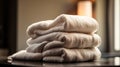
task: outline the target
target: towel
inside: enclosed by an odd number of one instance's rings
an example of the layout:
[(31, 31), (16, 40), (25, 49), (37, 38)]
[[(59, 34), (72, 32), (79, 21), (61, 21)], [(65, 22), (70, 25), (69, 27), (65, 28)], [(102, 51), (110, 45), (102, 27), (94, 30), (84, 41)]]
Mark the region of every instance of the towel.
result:
[(43, 58), (41, 53), (35, 53), (27, 52), (26, 50), (22, 50), (20, 51), (19, 51), (8, 57), (8, 60), (12, 61), (13, 60), (23, 60), (26, 61), (24, 60), (29, 61), (41, 61), (42, 59)]
[(43, 55), (43, 61), (52, 62), (77, 62), (84, 61), (97, 60), (101, 57), (101, 53), (98, 49), (98, 48), (84, 49), (72, 49), (60, 48), (57, 48), (53, 49), (47, 50), (42, 53)]
[(8, 57), (8, 59), (13, 60), (22, 60), (37, 61), (54, 62), (77, 62), (84, 61), (97, 60), (101, 57), (101, 53), (98, 48), (98, 47), (101, 43), (101, 39), (100, 36), (95, 33), (99, 27), (97, 21), (94, 19), (90, 17), (85, 16), (71, 15), (64, 14), (57, 16), (54, 20), (50, 20), (42, 21), (35, 23), (34, 23), (29, 26), (28, 27), (26, 31), (27, 35), (31, 37), (26, 41), (28, 47), (24, 50), (19, 51), (12, 55)]
[(44, 47), (48, 42), (47, 41), (43, 41), (43, 42), (37, 44), (31, 45), (29, 45), (26, 49), (27, 52), (35, 53), (39, 53), (37, 52), (41, 53), (43, 51)]
[(9, 60), (12, 61), (17, 60), (21, 60), (24, 61), (22, 60), (27, 61), (38, 61), (53, 62), (74, 62), (87, 61), (91, 61), (98, 60), (101, 56), (101, 52), (97, 49), (99, 48), (95, 48), (83, 49), (74, 49), (60, 48), (56, 48), (52, 49), (46, 50), (41, 53), (37, 52), (36, 53), (28, 52), (25, 50), (18, 51), (18, 52), (8, 57)]
[(97, 30), (99, 26), (96, 20), (90, 17), (85, 16), (71, 15), (63, 14), (61, 15), (60, 15), (53, 20), (39, 21), (41, 22), (34, 23), (29, 26), (28, 25), (27, 32), (28, 36), (33, 37), (31, 38), (35, 38), (41, 35), (47, 34), (53, 32), (74, 32), (87, 33), (92, 34), (90, 33), (95, 33)]
[[(60, 45), (66, 48), (85, 48), (98, 47), (99, 46), (101, 42), (101, 37), (100, 39), (99, 35), (95, 34), (90, 34), (76, 33), (72, 33), (58, 32), (54, 32), (52, 33), (41, 36), (38, 37), (34, 39), (30, 38), (26, 41), (28, 45), (31, 45), (38, 44), (44, 41), (48, 41), (48, 43), (44, 46), (49, 47), (56, 46), (57, 41), (58, 42), (61, 42), (62, 44)], [(52, 41), (52, 45), (51, 43)]]

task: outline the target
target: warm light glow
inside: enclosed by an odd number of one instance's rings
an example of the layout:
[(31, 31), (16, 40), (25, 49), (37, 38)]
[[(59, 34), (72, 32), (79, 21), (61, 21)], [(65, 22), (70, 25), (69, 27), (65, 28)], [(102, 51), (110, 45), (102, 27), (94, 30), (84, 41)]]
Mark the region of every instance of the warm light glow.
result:
[(114, 60), (114, 64), (116, 65), (120, 65), (120, 58), (119, 57), (115, 57)]
[(90, 1), (79, 1), (78, 3), (78, 7), (77, 14), (80, 15), (84, 16), (88, 16), (92, 17), (92, 2)]
[(115, 23), (114, 28), (115, 35), (114, 38), (115, 36), (114, 40), (115, 38), (114, 42), (115, 46), (114, 44), (114, 49), (116, 50), (120, 50), (120, 12), (119, 14), (120, 10), (120, 4), (119, 6), (120, 0), (115, 0), (115, 7), (114, 5), (115, 9), (115, 15), (114, 13), (115, 17), (114, 15), (115, 19), (114, 17), (115, 21), (114, 20)]

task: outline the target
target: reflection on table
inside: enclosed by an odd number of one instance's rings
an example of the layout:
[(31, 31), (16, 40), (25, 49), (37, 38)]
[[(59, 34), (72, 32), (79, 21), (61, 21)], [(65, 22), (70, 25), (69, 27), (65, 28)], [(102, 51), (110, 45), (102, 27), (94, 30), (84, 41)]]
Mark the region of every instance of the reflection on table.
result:
[(11, 61), (7, 61), (13, 65), (17, 65), (28, 66), (34, 66), (47, 67), (65, 67), (74, 66), (72, 67), (77, 66), (83, 66), (81, 67), (86, 66), (120, 66), (120, 57), (116, 57), (112, 58), (101, 58), (100, 60), (94, 61), (85, 62), (73, 63), (53, 63), (41, 62), (27, 61), (15, 61), (17, 60)]

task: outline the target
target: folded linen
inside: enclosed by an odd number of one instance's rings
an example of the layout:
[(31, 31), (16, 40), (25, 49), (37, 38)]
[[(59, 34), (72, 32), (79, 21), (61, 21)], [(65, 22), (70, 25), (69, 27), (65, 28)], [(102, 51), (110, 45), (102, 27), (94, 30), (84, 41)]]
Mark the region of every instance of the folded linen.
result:
[(42, 60), (43, 57), (41, 53), (32, 53), (25, 51), (27, 50), (22, 50), (20, 51), (19, 51), (8, 57), (8, 60), (12, 60), (10, 61), (15, 60), (25, 60), (38, 61)]
[(87, 33), (92, 33), (96, 32), (98, 28), (98, 24), (96, 20), (90, 17), (85, 16), (71, 15), (64, 14), (60, 15), (53, 20), (42, 21), (35, 23), (34, 23), (29, 26), (28, 25), (27, 32), (27, 33), (30, 37), (35, 38), (41, 35), (47, 34), (53, 32), (60, 32), (58, 31), (63, 32), (63, 31), (66, 32), (72, 32)]
[(27, 50), (22, 50), (8, 57), (8, 60), (11, 61), (17, 60), (32, 61), (40, 61), (55, 62), (76, 62), (83, 61), (98, 60), (101, 56), (101, 52), (97, 49), (99, 48), (84, 49), (72, 49), (60, 48), (57, 48), (53, 49), (47, 50), (42, 53), (32, 53), (25, 51)]
[[(38, 38), (34, 39), (30, 38), (26, 41), (28, 45), (31, 45), (38, 44), (44, 41), (48, 41), (49, 42), (44, 46), (49, 47), (51, 47), (56, 45), (58, 42), (62, 42), (61, 46), (62, 44), (62, 47), (69, 48), (85, 48), (98, 47), (99, 46), (101, 42), (101, 37), (100, 39), (99, 35), (95, 34), (90, 34), (76, 33), (72, 33), (58, 32), (53, 32), (55, 33), (46, 34), (48, 35), (39, 36)], [(50, 43), (51, 43), (52, 41), (52, 45), (48, 43)]]
[(45, 41), (39, 44), (37, 44), (29, 45), (26, 49), (27, 52), (36, 53), (41, 53), (46, 50), (54, 48), (61, 48), (64, 43), (59, 41), (55, 41), (49, 42)]
[(44, 42), (32, 45), (29, 45), (26, 49), (27, 52), (36, 53), (41, 53), (43, 51), (44, 47), (48, 42), (46, 41), (42, 41)]
[(42, 53), (43, 55), (43, 61), (52, 62), (73, 62), (84, 61), (97, 60), (101, 57), (101, 53), (98, 49), (98, 48), (84, 49), (72, 49), (60, 48), (57, 48), (53, 49), (47, 50)]

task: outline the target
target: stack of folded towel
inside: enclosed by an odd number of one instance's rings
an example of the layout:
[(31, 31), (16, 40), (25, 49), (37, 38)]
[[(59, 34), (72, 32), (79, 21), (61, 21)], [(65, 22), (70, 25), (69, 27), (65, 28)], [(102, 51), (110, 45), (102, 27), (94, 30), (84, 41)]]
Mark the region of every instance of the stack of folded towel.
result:
[(28, 46), (26, 49), (27, 50), (22, 50), (8, 57), (8, 59), (19, 60), (32, 60), (39, 61), (56, 62), (76, 62), (83, 61), (96, 60), (100, 58), (101, 57), (101, 53), (97, 47), (101, 44), (101, 39), (99, 35), (98, 35), (94, 33), (98, 30), (98, 26), (99, 26), (96, 20), (90, 17), (84, 16), (82, 16), (72, 15), (63, 14), (57, 17), (53, 20), (39, 21), (41, 22), (34, 23), (27, 27), (27, 33), (30, 38), (26, 41)]

